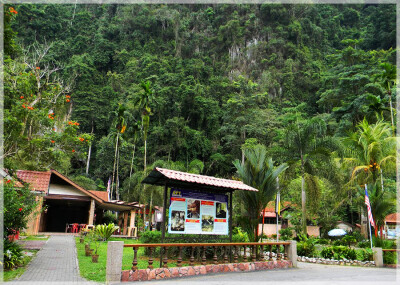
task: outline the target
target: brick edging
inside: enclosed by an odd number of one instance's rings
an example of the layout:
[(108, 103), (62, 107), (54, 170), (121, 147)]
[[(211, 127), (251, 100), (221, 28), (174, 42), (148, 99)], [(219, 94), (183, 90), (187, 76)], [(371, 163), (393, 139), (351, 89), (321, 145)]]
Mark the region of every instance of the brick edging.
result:
[(169, 268), (145, 269), (139, 269), (135, 271), (127, 270), (122, 271), (121, 277), (121, 281), (141, 281), (177, 278), (186, 276), (203, 275), (212, 273), (233, 272), (242, 272), (249, 271), (266, 270), (282, 268), (288, 268), (292, 267), (292, 262), (288, 260), (281, 260), (277, 261), (266, 261), (243, 263), (218, 264), (214, 265), (214, 264), (194, 266), (177, 267)]

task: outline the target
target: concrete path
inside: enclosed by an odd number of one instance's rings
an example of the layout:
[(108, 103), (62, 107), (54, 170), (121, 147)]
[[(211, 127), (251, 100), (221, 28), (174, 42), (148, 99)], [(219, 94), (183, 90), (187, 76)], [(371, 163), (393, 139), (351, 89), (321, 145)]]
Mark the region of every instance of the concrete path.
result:
[(76, 252), (74, 237), (70, 235), (71, 236), (51, 236), (41, 250), (37, 253), (36, 257), (32, 260), (24, 274), (17, 280), (7, 284), (19, 284), (23, 283), (28, 284), (95, 284), (95, 283), (87, 281), (79, 276), (79, 270)]
[[(197, 284), (216, 285), (225, 284), (229, 285), (236, 284), (284, 284), (303, 285), (337, 284), (341, 285), (350, 284), (372, 284), (376, 285), (393, 284), (400, 284), (399, 280), (396, 281), (396, 269), (386, 268), (360, 267), (340, 266), (303, 263), (299, 262), (297, 268), (249, 272), (245, 272), (217, 274), (162, 280), (143, 282), (143, 285), (163, 285), (180, 283), (183, 284)], [(137, 284), (134, 282), (125, 282), (119, 284), (127, 285)]]

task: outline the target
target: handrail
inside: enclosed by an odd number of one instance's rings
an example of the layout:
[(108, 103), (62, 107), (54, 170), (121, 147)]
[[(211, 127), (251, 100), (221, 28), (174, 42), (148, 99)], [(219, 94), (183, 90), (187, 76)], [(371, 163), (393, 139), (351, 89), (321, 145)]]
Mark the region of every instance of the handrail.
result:
[(162, 243), (140, 244), (124, 244), (124, 247), (170, 247), (174, 246), (179, 247), (193, 247), (212, 246), (245, 246), (251, 245), (249, 246), (274, 245), (290, 245), (290, 242), (266, 242), (262, 243), (254, 242), (249, 242), (247, 243)]
[[(148, 248), (148, 268), (153, 270), (153, 253), (155, 253), (154, 248), (161, 247), (160, 256), (160, 267), (168, 268), (168, 248), (173, 247), (178, 248), (177, 264), (178, 268), (182, 266), (182, 249), (187, 248), (191, 248), (189, 261), (189, 265), (194, 265), (194, 259), (195, 261), (194, 252), (196, 247), (198, 250), (198, 257), (201, 253), (201, 264), (206, 266), (206, 252), (207, 248), (212, 248), (213, 254), (212, 263), (218, 264), (217, 248), (221, 248), (223, 256), (222, 263), (228, 263), (228, 254), (235, 264), (238, 262), (239, 255), (245, 258), (246, 263), (249, 257), (252, 262), (265, 260), (272, 261), (273, 259), (273, 246), (277, 246), (276, 251), (276, 260), (288, 260), (288, 249), (292, 243), (285, 241), (281, 242), (267, 242), (261, 243), (257, 242), (227, 243), (163, 243), (141, 244), (124, 244), (124, 247), (128, 247), (133, 248), (134, 254), (132, 265), (132, 270), (134, 271), (138, 269), (137, 265), (138, 261), (137, 257), (139, 248)], [(264, 248), (269, 248), (269, 254), (264, 255)], [(282, 253), (279, 246), (285, 247)], [(243, 251), (241, 250), (243, 246)]]
[(400, 249), (382, 249), (382, 251), (392, 252), (399, 251), (400, 251)]

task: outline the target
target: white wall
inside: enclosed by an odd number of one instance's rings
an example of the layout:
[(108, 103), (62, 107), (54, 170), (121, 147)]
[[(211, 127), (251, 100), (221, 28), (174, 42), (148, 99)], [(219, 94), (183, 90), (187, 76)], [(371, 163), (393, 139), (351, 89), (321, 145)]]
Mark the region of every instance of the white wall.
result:
[(88, 196), (82, 192), (81, 191), (76, 189), (75, 187), (68, 185), (50, 184), (49, 190), (48, 194), (70, 195), (84, 196)]

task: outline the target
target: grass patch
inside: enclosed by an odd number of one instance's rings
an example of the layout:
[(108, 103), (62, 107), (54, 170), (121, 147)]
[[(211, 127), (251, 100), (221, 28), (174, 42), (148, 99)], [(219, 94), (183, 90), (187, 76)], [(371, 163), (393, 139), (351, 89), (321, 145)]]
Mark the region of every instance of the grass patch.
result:
[(2, 272), (4, 273), (3, 277), (5, 282), (6, 281), (10, 281), (15, 279), (21, 276), (25, 271), (27, 267), (27, 266), (36, 254), (38, 250), (24, 250), (24, 252), (29, 252), (33, 253), (33, 256), (25, 256), (23, 259), (22, 264), (13, 270), (6, 271)]
[[(106, 278), (106, 270), (107, 248), (107, 242), (101, 242), (98, 249), (98, 263), (93, 263), (91, 257), (85, 256), (85, 243), (79, 243), (79, 237), (75, 238), (76, 243), (79, 266), (81, 276), (89, 280), (100, 282), (105, 282)], [(133, 258), (133, 252), (132, 248), (124, 248), (123, 255), (123, 270), (131, 269)], [(118, 238), (112, 238), (108, 241), (122, 241), (126, 244), (130, 244), (141, 243), (137, 240)], [(147, 263), (139, 261), (138, 260), (139, 266), (145, 266), (142, 268), (147, 268)], [(144, 248), (138, 251), (139, 256), (143, 255)], [(93, 244), (91, 247), (94, 248)]]
[(26, 236), (20, 236), (20, 240), (24, 241), (27, 240), (42, 240), (44, 241), (49, 239), (49, 236), (41, 235), (30, 235)]

